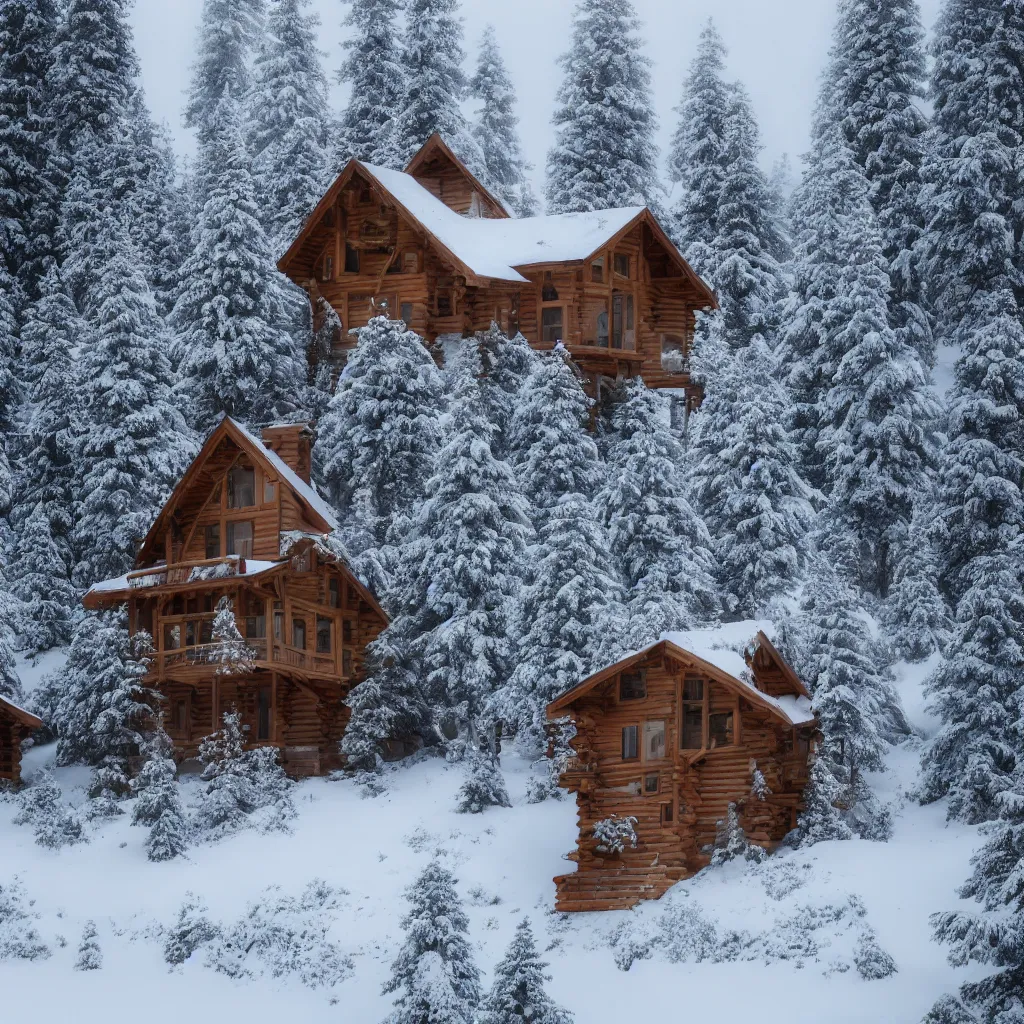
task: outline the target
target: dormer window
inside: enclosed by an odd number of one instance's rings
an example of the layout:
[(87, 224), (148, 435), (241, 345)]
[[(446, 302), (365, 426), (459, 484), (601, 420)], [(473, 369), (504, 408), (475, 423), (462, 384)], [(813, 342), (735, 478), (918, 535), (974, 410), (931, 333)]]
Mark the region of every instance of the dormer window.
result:
[(558, 291), (554, 286), (551, 271), (545, 273), (545, 276), (542, 288), (542, 302), (553, 302), (558, 301), (559, 297)]
[(232, 509), (250, 507), (255, 505), (255, 469), (236, 466), (229, 471), (227, 481), (227, 506)]
[(604, 269), (605, 261), (604, 256), (598, 259), (593, 261), (591, 265), (592, 282), (597, 283), (603, 283), (604, 279)]

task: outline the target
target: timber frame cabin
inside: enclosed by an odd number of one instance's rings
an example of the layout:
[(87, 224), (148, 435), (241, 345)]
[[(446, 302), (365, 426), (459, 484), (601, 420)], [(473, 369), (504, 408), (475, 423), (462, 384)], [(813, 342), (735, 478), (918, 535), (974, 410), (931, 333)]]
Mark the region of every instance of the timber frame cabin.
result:
[(689, 361), (697, 310), (716, 306), (714, 294), (686, 262), (647, 207), (514, 219), (435, 133), (402, 172), (351, 160), (311, 214), (277, 267), (309, 295), (317, 325), (322, 321), (321, 298), (335, 310), (343, 326), (333, 341), (331, 357), (337, 372), (356, 340), (348, 332), (366, 325), (371, 317), (384, 314), (400, 320), (430, 343), (441, 337), (469, 337), (496, 322), (510, 338), (520, 331), (535, 349), (549, 349), (562, 344), (597, 398), (604, 383), (640, 375), (649, 387), (679, 389), (693, 405), (701, 394), (690, 382)]
[[(239, 711), (247, 745), (277, 745), (286, 771), (295, 776), (320, 774), (342, 765), (338, 746), (350, 713), (342, 700), (363, 677), (365, 648), (388, 623), (383, 609), (323, 539), (338, 526), (334, 514), (309, 483), (311, 431), (302, 423), (264, 428), (260, 440), (227, 416), (215, 428), (173, 492), (141, 546), (133, 572), (92, 586), (83, 600), (88, 609), (128, 605), (129, 631), (149, 631), (156, 648), (147, 680), (164, 698), (164, 723), (179, 760), (196, 755), (201, 739), (220, 728), (222, 715), (233, 708)], [(218, 675), (212, 657), (212, 625), (219, 598), (231, 598), (238, 626), (254, 656), (254, 671), (245, 675)]]
[[(735, 804), (748, 840), (770, 850), (795, 826), (819, 734), (807, 690), (756, 623), (737, 623), (718, 629), (666, 634), (662, 640), (596, 673), (548, 705), (547, 716), (550, 724), (569, 717), (577, 730), (570, 744), (575, 751), (560, 779), (560, 786), (578, 795), (579, 847), (567, 857), (577, 863), (577, 871), (555, 878), (557, 911), (628, 909), (641, 899), (659, 898), (673, 883), (691, 876), (709, 863), (708, 847), (715, 842), (717, 821), (725, 818), (730, 803)], [(611, 817), (635, 819), (636, 847), (609, 853), (593, 836), (594, 825)], [(744, 656), (723, 645), (723, 630), (737, 637), (746, 626)], [(755, 764), (772, 792), (760, 800), (751, 791)]]
[(15, 786), (20, 783), (21, 743), (43, 726), (42, 720), (0, 695), (0, 782)]

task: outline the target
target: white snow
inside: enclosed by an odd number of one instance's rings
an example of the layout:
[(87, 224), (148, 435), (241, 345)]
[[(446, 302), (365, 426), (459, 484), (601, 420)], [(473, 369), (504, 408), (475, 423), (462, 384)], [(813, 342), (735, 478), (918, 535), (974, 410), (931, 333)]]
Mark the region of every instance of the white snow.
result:
[(586, 259), (639, 215), (644, 207), (631, 207), (592, 212), (517, 219), (466, 218), (452, 211), (409, 174), (375, 165), (363, 164), (365, 168), (411, 215), (478, 276), (516, 282), (527, 281), (515, 268), (543, 263)]

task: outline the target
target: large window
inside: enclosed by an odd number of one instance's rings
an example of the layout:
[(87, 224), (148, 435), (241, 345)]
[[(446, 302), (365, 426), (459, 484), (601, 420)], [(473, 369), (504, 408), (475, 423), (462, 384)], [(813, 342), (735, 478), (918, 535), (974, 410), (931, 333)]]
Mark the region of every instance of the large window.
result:
[(253, 549), (253, 525), (251, 521), (242, 521), (238, 522), (228, 522), (227, 527), (227, 555), (237, 555), (243, 558), (251, 558)]
[(683, 682), (682, 701), (682, 725), (680, 737), (680, 748), (686, 750), (700, 750), (703, 746), (704, 698), (704, 681), (698, 678), (686, 677)]
[(306, 623), (304, 619), (300, 618), (293, 618), (292, 629), (292, 646), (303, 651), (306, 647)]
[(643, 723), (643, 757), (645, 761), (654, 761), (664, 759), (666, 752), (666, 726), (664, 721), (648, 721)]
[(592, 281), (595, 283), (602, 283), (604, 280), (604, 269), (605, 261), (604, 256), (593, 261), (591, 266), (592, 274)]
[(358, 250), (347, 244), (346, 243), (345, 260), (345, 272), (356, 274), (360, 273), (360, 254)]
[(633, 349), (635, 344), (634, 315), (634, 301), (632, 295), (625, 295), (617, 293), (613, 296), (612, 305), (612, 347), (618, 349)]
[(228, 472), (227, 503), (229, 509), (250, 507), (256, 505), (255, 494), (255, 469), (236, 466)]
[(609, 344), (609, 318), (607, 309), (603, 309), (598, 313), (596, 323), (596, 342), (599, 347), (607, 348)]
[(630, 278), (630, 258), (628, 254), (614, 253), (613, 269), (616, 274), (626, 278)]
[(205, 527), (205, 557), (208, 559), (219, 558), (221, 554), (220, 524), (213, 524)]
[(563, 339), (563, 308), (559, 307), (546, 307), (542, 309), (542, 341), (554, 343)]
[(326, 617), (318, 616), (316, 622), (316, 652), (319, 654), (327, 654), (331, 653), (332, 647), (332, 620)]
[(729, 746), (733, 744), (733, 730), (734, 716), (732, 712), (709, 714), (709, 750), (724, 746)]
[(635, 700), (645, 698), (647, 694), (646, 683), (646, 674), (643, 669), (624, 671), (620, 674), (619, 693), (619, 701)]
[(335, 608), (339, 608), (341, 603), (340, 598), (340, 580), (336, 577), (332, 576), (329, 580), (329, 598), (328, 602), (330, 607)]
[(622, 728), (621, 738), (622, 760), (633, 760), (637, 759), (639, 755), (638, 748), (638, 726), (634, 725), (630, 725)]

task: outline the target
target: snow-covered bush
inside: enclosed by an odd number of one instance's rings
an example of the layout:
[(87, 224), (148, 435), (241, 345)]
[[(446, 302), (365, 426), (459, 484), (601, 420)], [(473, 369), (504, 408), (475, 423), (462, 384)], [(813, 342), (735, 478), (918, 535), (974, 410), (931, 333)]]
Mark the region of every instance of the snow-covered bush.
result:
[(624, 851), (626, 847), (635, 848), (638, 842), (635, 827), (637, 820), (634, 816), (620, 817), (614, 814), (597, 822), (592, 826), (592, 835), (595, 841), (595, 851), (602, 854), (611, 855), (616, 855)]
[(19, 881), (16, 877), (10, 884), (0, 884), (0, 962), (9, 959), (35, 960), (50, 957), (50, 951), (39, 935), (34, 923), (38, 915), (31, 911), (31, 902), (26, 899)]
[(751, 796), (758, 801), (764, 801), (772, 792), (762, 772), (757, 766), (756, 761), (751, 761)]
[(36, 844), (53, 849), (86, 841), (83, 833), (81, 821), (75, 811), (63, 804), (61, 790), (54, 780), (52, 772), (47, 772), (22, 792), (20, 799), (20, 811), (13, 820), (15, 824), (24, 824), (33, 827)]
[(464, 760), (466, 776), (457, 794), (456, 809), (459, 813), (480, 813), (488, 806), (510, 807), (511, 803), (500, 767), (495, 757), (486, 751), (472, 747)]
[(897, 972), (897, 968), (894, 960), (878, 943), (874, 932), (866, 929), (858, 939), (854, 954), (854, 962), (860, 976), (866, 980), (874, 980), (887, 977)]
[(185, 893), (185, 899), (179, 911), (177, 920), (166, 932), (163, 950), (164, 960), (172, 967), (183, 963), (189, 959), (196, 950), (212, 942), (219, 934), (219, 929), (207, 916), (207, 906), (190, 891)]
[(82, 938), (78, 950), (78, 955), (73, 968), (78, 971), (95, 970), (102, 967), (102, 953), (98, 942), (96, 925), (92, 920), (88, 920), (84, 926)]
[(89, 799), (82, 809), (81, 814), (89, 820), (116, 818), (124, 812), (119, 802), (131, 793), (131, 785), (125, 763), (121, 758), (106, 758), (102, 764), (94, 769), (88, 793)]
[(755, 862), (763, 861), (768, 854), (763, 848), (749, 841), (739, 819), (739, 815), (735, 803), (729, 803), (726, 817), (716, 822), (716, 836), (711, 857), (711, 866), (719, 866), (733, 860), (740, 859)]

